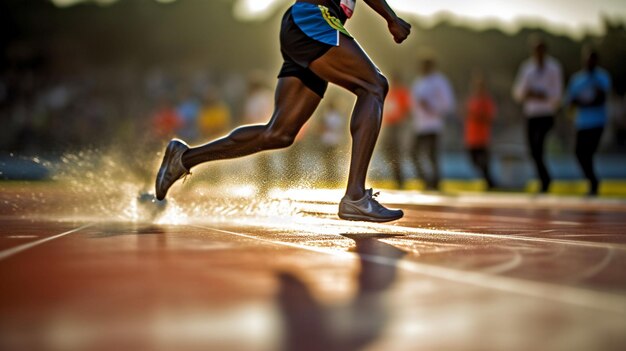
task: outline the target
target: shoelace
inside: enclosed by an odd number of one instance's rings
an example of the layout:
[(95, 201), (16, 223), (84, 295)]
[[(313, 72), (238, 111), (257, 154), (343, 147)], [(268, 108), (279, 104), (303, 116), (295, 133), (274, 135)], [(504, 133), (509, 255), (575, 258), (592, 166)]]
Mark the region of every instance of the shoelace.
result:
[[(377, 207), (382, 208), (380, 207), (385, 208), (374, 198), (377, 197), (380, 193), (380, 192), (376, 192), (371, 195), (370, 198), (374, 205), (375, 204)], [(368, 190), (373, 190), (371, 189), (370, 189)]]
[(185, 184), (188, 178), (188, 177), (192, 176), (192, 172), (189, 171), (187, 172), (183, 175), (183, 180), (182, 184)]

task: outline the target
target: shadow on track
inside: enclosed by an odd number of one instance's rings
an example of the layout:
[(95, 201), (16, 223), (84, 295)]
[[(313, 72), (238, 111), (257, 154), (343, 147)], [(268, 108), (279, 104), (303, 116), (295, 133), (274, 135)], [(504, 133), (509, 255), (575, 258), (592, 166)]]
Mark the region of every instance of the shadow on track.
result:
[(397, 264), (377, 264), (377, 259), (397, 262), (405, 256), (406, 252), (379, 240), (381, 238), (390, 238), (398, 235), (369, 234), (344, 234), (343, 236), (355, 241), (355, 245), (351, 250), (358, 254), (361, 270), (356, 278), (357, 290), (353, 299), (344, 306), (323, 306), (313, 297), (309, 288), (299, 279), (291, 273), (282, 273), (278, 275), (280, 289), (277, 298), (283, 319), (285, 335), (283, 349), (289, 351), (324, 350), (328, 351), (343, 350), (359, 350), (377, 339), (388, 322), (388, 311), (385, 293), (392, 285), (397, 275)]

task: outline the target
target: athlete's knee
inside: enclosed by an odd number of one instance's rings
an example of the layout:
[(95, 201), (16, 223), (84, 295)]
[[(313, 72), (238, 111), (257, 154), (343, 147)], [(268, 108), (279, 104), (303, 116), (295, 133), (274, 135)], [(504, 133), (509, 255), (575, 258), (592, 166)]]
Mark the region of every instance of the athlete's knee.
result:
[(380, 98), (383, 102), (386, 97), (389, 91), (389, 83), (387, 79), (383, 74), (379, 72), (377, 75), (376, 84), (376, 96)]
[(385, 98), (389, 90), (389, 84), (387, 79), (381, 72), (377, 72), (375, 76), (371, 79), (365, 82), (358, 88), (357, 88), (355, 93), (359, 96), (366, 95), (374, 97), (382, 102)]
[(294, 143), (295, 139), (295, 135), (291, 133), (285, 131), (279, 130), (273, 130), (272, 128), (268, 128), (264, 134), (263, 140), (264, 144), (267, 149), (272, 149), (285, 148), (290, 146)]
[(386, 97), (389, 91), (390, 87), (388, 79), (381, 73), (378, 74), (379, 78), (379, 86), (380, 84), (383, 91), (383, 98), (387, 98)]

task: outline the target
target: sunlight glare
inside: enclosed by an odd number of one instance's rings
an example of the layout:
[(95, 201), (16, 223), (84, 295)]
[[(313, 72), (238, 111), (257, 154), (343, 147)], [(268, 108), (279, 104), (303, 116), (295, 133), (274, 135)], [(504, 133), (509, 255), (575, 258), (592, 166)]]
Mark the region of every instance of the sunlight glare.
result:
[(281, 1), (277, 0), (239, 0), (235, 3), (234, 10), (234, 14), (237, 19), (249, 21), (252, 20), (263, 20), (268, 18), (274, 11)]

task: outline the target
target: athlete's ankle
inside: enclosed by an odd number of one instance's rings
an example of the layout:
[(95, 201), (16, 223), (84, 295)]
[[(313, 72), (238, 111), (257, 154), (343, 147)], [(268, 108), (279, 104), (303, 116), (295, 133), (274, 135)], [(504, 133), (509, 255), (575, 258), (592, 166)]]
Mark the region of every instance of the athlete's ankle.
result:
[(348, 199), (348, 200), (355, 201), (362, 199), (365, 195), (365, 189), (348, 189), (345, 194), (344, 197)]
[(192, 164), (187, 156), (188, 156), (190, 148), (189, 150), (186, 150), (181, 156), (181, 160), (184, 167), (185, 167), (189, 172), (194, 165), (195, 167), (195, 164)]

